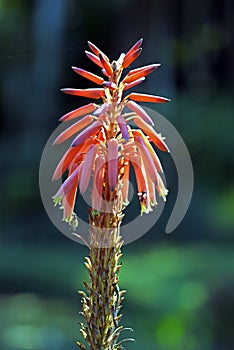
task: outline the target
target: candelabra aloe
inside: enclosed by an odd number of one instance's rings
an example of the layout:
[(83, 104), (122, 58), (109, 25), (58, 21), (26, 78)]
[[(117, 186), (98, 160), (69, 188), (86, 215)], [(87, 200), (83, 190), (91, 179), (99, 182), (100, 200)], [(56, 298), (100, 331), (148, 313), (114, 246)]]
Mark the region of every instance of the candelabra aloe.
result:
[[(91, 52), (85, 51), (88, 58), (101, 68), (104, 78), (79, 68), (73, 67), (74, 72), (101, 86), (100, 88), (82, 89), (75, 89), (67, 88), (61, 90), (67, 94), (102, 100), (102, 104), (90, 103), (74, 110), (61, 117), (60, 121), (64, 122), (83, 116), (59, 135), (54, 141), (54, 145), (59, 144), (77, 133), (69, 148), (59, 163), (53, 175), (53, 180), (58, 180), (67, 170), (67, 177), (53, 198), (55, 204), (59, 203), (63, 211), (63, 219), (74, 227), (78, 225), (77, 217), (74, 211), (75, 202), (78, 189), (81, 194), (86, 192), (92, 179), (91, 200), (92, 206), (89, 210), (88, 216), (90, 227), (88, 246), (91, 254), (86, 259), (85, 264), (89, 274), (89, 280), (85, 284), (86, 292), (79, 292), (82, 298), (82, 312), (86, 324), (81, 323), (81, 334), (88, 344), (91, 350), (121, 349), (123, 340), (118, 340), (120, 333), (123, 328), (119, 323), (121, 316), (119, 312), (123, 298), (124, 291), (120, 291), (118, 285), (118, 274), (120, 266), (121, 248), (123, 242), (120, 235), (120, 227), (123, 217), (123, 211), (128, 204), (128, 192), (130, 165), (134, 169), (136, 180), (141, 213), (147, 213), (157, 204), (156, 193), (166, 201), (167, 191), (160, 175), (163, 171), (160, 161), (151, 143), (161, 150), (167, 152), (169, 151), (163, 137), (154, 130), (154, 123), (146, 111), (136, 102), (146, 102), (161, 103), (169, 101), (169, 99), (157, 96), (139, 93), (133, 93), (123, 96), (126, 91), (145, 80), (146, 76), (158, 68), (161, 64), (154, 64), (130, 70), (121, 81), (122, 72), (141, 54), (142, 38), (125, 54), (123, 52), (117, 60), (110, 62), (109, 58), (92, 43), (88, 42)], [(132, 128), (128, 123), (132, 119), (137, 127)], [(85, 345), (78, 342), (80, 349), (86, 349)]]

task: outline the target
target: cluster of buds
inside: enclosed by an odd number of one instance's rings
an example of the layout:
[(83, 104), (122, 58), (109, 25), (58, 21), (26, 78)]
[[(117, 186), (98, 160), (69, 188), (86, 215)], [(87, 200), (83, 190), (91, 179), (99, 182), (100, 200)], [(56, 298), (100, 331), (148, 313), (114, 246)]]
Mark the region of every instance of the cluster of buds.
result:
[[(167, 98), (140, 93), (124, 94), (127, 90), (143, 82), (147, 76), (160, 66), (160, 64), (151, 64), (143, 67), (131, 69), (121, 81), (122, 71), (131, 65), (141, 52), (142, 38), (126, 54), (122, 53), (118, 60), (110, 62), (109, 58), (93, 44), (88, 42), (89, 47), (92, 52), (86, 51), (87, 57), (101, 68), (104, 78), (79, 68), (73, 67), (74, 72), (99, 85), (99, 88), (78, 89), (66, 88), (61, 90), (67, 94), (95, 99), (102, 99), (102, 104), (90, 103), (74, 110), (61, 117), (60, 121), (64, 122), (82, 117), (59, 135), (54, 141), (54, 145), (60, 144), (69, 138), (75, 136), (69, 148), (60, 161), (53, 175), (53, 180), (59, 179), (67, 170), (67, 177), (53, 198), (55, 203), (59, 203), (63, 209), (63, 219), (73, 225), (75, 218), (74, 209), (77, 190), (82, 194), (88, 189), (91, 179), (93, 177), (91, 194), (92, 206), (92, 213), (98, 214), (115, 210), (121, 213), (128, 203), (130, 165), (134, 170), (136, 179), (138, 195), (142, 213), (147, 213), (157, 204), (156, 193), (165, 200), (168, 192), (164, 185), (161, 175), (163, 171), (160, 161), (152, 145), (164, 152), (170, 152), (163, 137), (155, 131), (153, 121), (147, 113), (137, 102), (163, 103), (170, 101)], [(133, 121), (135, 126), (131, 128), (128, 121)]]

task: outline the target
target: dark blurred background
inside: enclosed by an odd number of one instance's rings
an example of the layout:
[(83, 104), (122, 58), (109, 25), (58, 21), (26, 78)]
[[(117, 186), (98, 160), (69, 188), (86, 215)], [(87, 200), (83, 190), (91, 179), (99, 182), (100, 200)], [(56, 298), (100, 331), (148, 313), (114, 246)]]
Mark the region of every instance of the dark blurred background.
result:
[(191, 350), (231, 350), (234, 346), (233, 326), (234, 322), (234, 228), (233, 135), (234, 123), (233, 112), (234, 54), (233, 0), (207, 0), (143, 1), (121, 0), (117, 1), (33, 0), (0, 0), (0, 63), (1, 81), (0, 110), (1, 144), (0, 260), (0, 349), (5, 350), (55, 350), (76, 349), (75, 341), (81, 338), (76, 321), (80, 319), (80, 299), (77, 293), (86, 277), (83, 262), (87, 249), (64, 236), (53, 226), (45, 212), (39, 195), (38, 176), (40, 159), (45, 143), (58, 124), (58, 117), (88, 101), (63, 95), (58, 88), (65, 87), (90, 87), (94, 86), (72, 72), (69, 66), (73, 65), (97, 72), (98, 68), (85, 57), (84, 51), (87, 47), (87, 40), (92, 41), (113, 59), (130, 48), (140, 37), (144, 37), (143, 53), (133, 67), (158, 62), (163, 65), (137, 90), (172, 98), (171, 104), (150, 106), (168, 118), (178, 130), (185, 141), (192, 157), (195, 179), (194, 195), (189, 210), (183, 221), (171, 235), (165, 235), (164, 230), (175, 200), (176, 177), (167, 170), (168, 158), (162, 158), (172, 198), (156, 226), (145, 236), (124, 248), (123, 266), (120, 278), (120, 286), (128, 291), (124, 306), (123, 324), (134, 328), (135, 344), (126, 344), (126, 349)]

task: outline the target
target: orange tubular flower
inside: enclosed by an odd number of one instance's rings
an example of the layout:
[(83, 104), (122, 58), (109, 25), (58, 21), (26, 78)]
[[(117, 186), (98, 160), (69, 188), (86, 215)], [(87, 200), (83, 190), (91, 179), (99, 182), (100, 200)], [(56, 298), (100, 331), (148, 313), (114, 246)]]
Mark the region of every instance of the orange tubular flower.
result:
[[(103, 52), (93, 44), (88, 42), (91, 52), (86, 51), (87, 57), (101, 69), (102, 77), (80, 68), (72, 67), (74, 72), (97, 84), (99, 88), (81, 89), (66, 88), (61, 90), (67, 94), (102, 100), (102, 104), (90, 103), (69, 112), (60, 118), (61, 123), (77, 118), (82, 117), (59, 135), (52, 144), (59, 144), (71, 137), (76, 136), (55, 170), (53, 180), (58, 180), (68, 170), (67, 177), (54, 197), (55, 204), (59, 203), (63, 209), (64, 219), (71, 224), (77, 224), (74, 212), (75, 201), (78, 190), (82, 194), (88, 189), (90, 181), (93, 179), (91, 195), (94, 214), (99, 216), (104, 213), (107, 205), (116, 205), (113, 212), (120, 213), (128, 203), (128, 186), (130, 170), (130, 166), (134, 168), (138, 189), (138, 194), (142, 213), (152, 211), (151, 206), (157, 205), (157, 196), (166, 200), (167, 190), (159, 173), (163, 172), (162, 166), (155, 150), (152, 146), (151, 142), (161, 151), (170, 152), (163, 137), (154, 130), (154, 123), (147, 113), (137, 102), (165, 103), (171, 100), (162, 97), (140, 93), (131, 93), (126, 96), (125, 91), (143, 82), (148, 75), (158, 68), (161, 64), (152, 64), (130, 70), (125, 77), (121, 80), (122, 71), (133, 63), (142, 51), (141, 46), (143, 40), (141, 38), (126, 54), (122, 53), (118, 59), (111, 62)], [(127, 122), (132, 118), (137, 128), (132, 128)], [(126, 108), (130, 108), (130, 113), (125, 113)]]

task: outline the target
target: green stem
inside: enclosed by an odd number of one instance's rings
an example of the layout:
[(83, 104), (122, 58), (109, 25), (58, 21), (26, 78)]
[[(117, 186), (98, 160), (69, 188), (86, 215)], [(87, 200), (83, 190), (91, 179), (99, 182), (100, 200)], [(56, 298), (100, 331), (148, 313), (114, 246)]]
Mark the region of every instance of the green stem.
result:
[[(106, 247), (103, 247), (103, 237), (104, 239), (103, 229), (99, 230), (91, 226), (90, 231), (91, 242), (90, 249), (90, 255), (86, 259), (85, 264), (89, 274), (89, 282), (84, 284), (86, 288), (86, 293), (79, 291), (82, 298), (82, 311), (86, 324), (81, 323), (81, 333), (83, 337), (89, 345), (90, 350), (115, 350), (123, 348), (118, 343), (118, 338), (123, 327), (118, 325), (122, 315), (119, 312), (123, 298), (124, 291), (119, 291), (118, 282), (118, 275), (120, 267), (121, 247), (123, 242), (118, 234), (118, 229), (108, 230), (105, 240)], [(102, 244), (100, 248), (100, 239), (97, 239), (98, 234), (102, 234)], [(78, 342), (81, 349), (86, 349), (84, 345)]]

